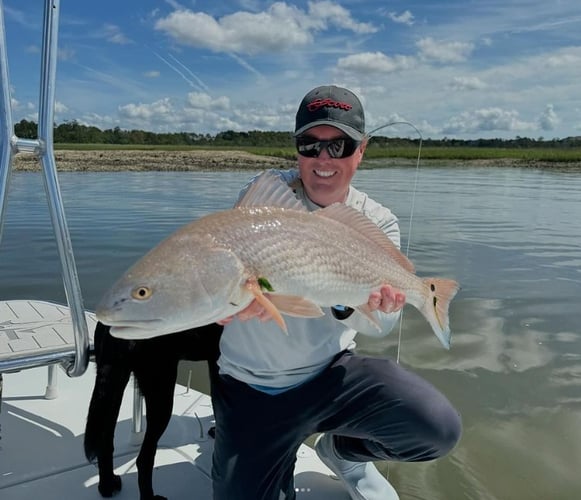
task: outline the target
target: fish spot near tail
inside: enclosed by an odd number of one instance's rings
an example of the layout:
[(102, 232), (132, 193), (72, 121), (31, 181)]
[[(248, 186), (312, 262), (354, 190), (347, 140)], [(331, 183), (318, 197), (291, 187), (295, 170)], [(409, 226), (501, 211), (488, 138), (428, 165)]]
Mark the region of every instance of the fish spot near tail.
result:
[(433, 305), (436, 315), (436, 317), (440, 325), (441, 327), (442, 325), (439, 316), (437, 308), (438, 299), (437, 296), (434, 296), (433, 299)]
[(451, 301), (459, 290), (459, 284), (454, 280), (439, 278), (427, 278), (423, 280), (429, 287), (431, 300), (428, 298), (427, 302), (421, 310), (428, 320), (434, 332), (444, 347), (449, 348), (451, 334), (449, 324), (449, 306)]

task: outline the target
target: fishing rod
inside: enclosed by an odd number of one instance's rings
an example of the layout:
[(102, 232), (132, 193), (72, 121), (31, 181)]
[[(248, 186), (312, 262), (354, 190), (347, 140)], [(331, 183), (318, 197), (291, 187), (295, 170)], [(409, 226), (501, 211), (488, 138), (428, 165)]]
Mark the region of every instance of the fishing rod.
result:
[[(406, 257), (409, 257), (409, 252), (411, 240), (412, 232), (413, 219), (415, 208), (415, 201), (419, 176), (419, 170), (423, 138), (420, 130), (410, 122), (406, 121), (394, 121), (383, 125), (374, 129), (367, 134), (370, 139), (374, 133), (387, 127), (397, 125), (407, 125), (414, 129), (419, 137), (419, 142), (418, 153), (416, 161), (416, 169), (411, 203), (409, 224), (407, 242), (405, 252)], [(400, 359), (401, 349), (402, 331), (404, 314), (404, 310), (402, 308), (400, 315), (397, 349), (396, 361), (399, 365)]]

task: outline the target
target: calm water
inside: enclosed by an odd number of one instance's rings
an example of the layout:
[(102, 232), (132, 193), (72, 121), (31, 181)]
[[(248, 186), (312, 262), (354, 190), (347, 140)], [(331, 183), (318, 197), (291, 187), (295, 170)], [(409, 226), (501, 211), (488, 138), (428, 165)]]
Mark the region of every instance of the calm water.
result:
[[(450, 457), (430, 464), (392, 464), (386, 469), (403, 499), (447, 500), (466, 499), (497, 500), (571, 500), (580, 498), (581, 434), (581, 188), (581, 174), (541, 170), (458, 168), (425, 168), (420, 171), (411, 236), (410, 255), (419, 273), (455, 277), (463, 286), (451, 307), (453, 348), (446, 352), (413, 308), (406, 308), (402, 334), (401, 363), (420, 373), (446, 393), (464, 416), (463, 440)], [(249, 173), (69, 173), (59, 175), (86, 307), (93, 308), (106, 287), (139, 256), (180, 225), (207, 212), (228, 208)], [(48, 217), (41, 175), (20, 173), (13, 176), (3, 240), (0, 249), (0, 299), (33, 298), (64, 302), (59, 263)], [(399, 214), (405, 243), (408, 239), (415, 170), (395, 168), (358, 172), (355, 184)], [(360, 350), (373, 355), (396, 356), (398, 333), (379, 341), (360, 336)]]

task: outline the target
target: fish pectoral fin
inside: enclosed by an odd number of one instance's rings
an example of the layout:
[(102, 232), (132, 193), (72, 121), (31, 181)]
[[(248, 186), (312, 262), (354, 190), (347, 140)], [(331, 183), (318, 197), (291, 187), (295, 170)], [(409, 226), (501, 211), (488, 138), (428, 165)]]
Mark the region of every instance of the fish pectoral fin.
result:
[(368, 304), (364, 304), (355, 308), (358, 312), (362, 314), (378, 331), (381, 331), (381, 326), (378, 320), (369, 307)]
[(316, 304), (300, 296), (286, 295), (270, 294), (269, 298), (279, 311), (290, 316), (310, 318), (320, 317), (324, 315), (323, 310)]
[(256, 279), (248, 279), (246, 282), (245, 287), (254, 297), (257, 301), (272, 317), (277, 324), (278, 324), (285, 334), (288, 334), (286, 324), (276, 305), (267, 297), (263, 293), (260, 285)]

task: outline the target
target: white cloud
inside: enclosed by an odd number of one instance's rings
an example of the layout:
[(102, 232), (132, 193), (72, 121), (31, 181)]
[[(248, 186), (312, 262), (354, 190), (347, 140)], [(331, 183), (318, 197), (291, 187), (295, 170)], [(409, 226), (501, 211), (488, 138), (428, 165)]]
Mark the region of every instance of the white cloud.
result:
[(148, 78), (157, 78), (160, 76), (160, 72), (156, 70), (153, 70), (145, 72), (144, 71), (143, 75)]
[(102, 29), (102, 33), (101, 36), (108, 41), (112, 43), (117, 44), (123, 45), (133, 43), (126, 35), (124, 35), (119, 26), (112, 24), (105, 24)]
[[(281, 114), (275, 112), (261, 109), (260, 110), (246, 109), (239, 109), (233, 112), (238, 124), (243, 124), (244, 130), (273, 130), (280, 129), (281, 125)], [(296, 112), (296, 109), (292, 111)]]
[(216, 19), (205, 13), (182, 9), (176, 10), (155, 23), (155, 29), (165, 32), (180, 44), (206, 48), (218, 52), (227, 52), (239, 54), (254, 54), (266, 52), (280, 52), (293, 48), (305, 46), (313, 41), (314, 32), (334, 27), (360, 33), (371, 33), (377, 30), (370, 23), (357, 23), (346, 9), (330, 1), (309, 2), (308, 12), (283, 2), (276, 2), (262, 12), (238, 12)]
[(308, 18), (320, 20), (323, 24), (323, 29), (330, 25), (345, 29), (355, 33), (364, 34), (375, 33), (378, 29), (369, 23), (364, 23), (356, 22), (352, 17), (349, 11), (343, 7), (333, 2), (325, 0), (317, 2), (309, 2), (309, 9)]
[(173, 100), (167, 97), (150, 103), (135, 103), (119, 106), (118, 111), (119, 118), (126, 129), (129, 125), (143, 130), (166, 131), (179, 131), (216, 132), (228, 129), (240, 131), (255, 128), (272, 129), (271, 125), (279, 125), (279, 119), (277, 115), (270, 116), (263, 113), (259, 110), (251, 109), (240, 110), (232, 107), (229, 96), (214, 97), (204, 92), (191, 92), (186, 95), (185, 101)]
[(486, 108), (473, 111), (467, 111), (453, 117), (447, 121), (442, 130), (443, 134), (452, 134), (474, 133), (494, 131), (500, 131), (515, 132), (535, 130), (536, 126), (532, 123), (519, 120), (519, 112), (512, 110), (509, 111), (494, 107), (496, 108)]
[(569, 51), (568, 49), (562, 50), (557, 53), (553, 54), (546, 59), (546, 65), (550, 68), (568, 67), (572, 65), (579, 67), (581, 64), (581, 54), (579, 51), (581, 48), (577, 47), (578, 48), (573, 48)]
[(239, 0), (238, 3), (242, 8), (248, 11), (256, 11), (260, 10), (260, 0)]
[(409, 121), (403, 116), (398, 113), (391, 113), (388, 115), (376, 115), (371, 111), (367, 113), (366, 120), (368, 123), (369, 133), (373, 132), (372, 135), (387, 136), (406, 136), (417, 135), (413, 128), (408, 125)]
[(187, 105), (192, 108), (196, 109), (225, 111), (230, 109), (230, 101), (228, 97), (224, 96), (214, 98), (206, 93), (192, 92), (187, 95)]
[(438, 41), (430, 37), (426, 37), (415, 43), (419, 50), (419, 55), (423, 60), (445, 63), (456, 63), (465, 61), (474, 49), (474, 44), (467, 42), (452, 42)]
[(54, 107), (54, 112), (57, 113), (65, 113), (69, 111), (68, 107), (61, 102), (60, 101), (56, 101)]
[(133, 119), (149, 120), (154, 117), (159, 117), (171, 114), (175, 111), (169, 98), (164, 98), (149, 104), (135, 104), (131, 103), (126, 105), (119, 106), (118, 111), (121, 117)]
[(415, 63), (413, 58), (405, 56), (400, 56), (390, 57), (381, 52), (366, 52), (343, 57), (338, 59), (337, 64), (336, 71), (341, 72), (346, 72), (356, 74), (366, 74), (389, 73), (413, 67)]
[(469, 90), (467, 91), (477, 90), (481, 90), (487, 88), (487, 84), (482, 81), (477, 77), (474, 76), (470, 77), (454, 77), (448, 86), (453, 90), (460, 91)]
[(414, 25), (414, 16), (408, 9), (400, 14), (393, 12), (388, 13), (389, 18), (396, 23), (403, 24), (410, 26)]
[(552, 104), (548, 104), (543, 112), (538, 118), (538, 122), (541, 129), (545, 131), (549, 131), (554, 130), (560, 121), (556, 113)]
[(278, 22), (274, 22), (271, 15), (264, 13), (257, 14), (241, 13), (226, 16), (218, 20), (204, 13), (196, 13), (189, 11), (175, 11), (165, 18), (158, 21), (155, 26), (158, 30), (165, 31), (179, 43), (199, 47), (207, 48), (217, 52), (231, 52), (252, 54), (270, 50), (277, 51), (290, 47), (305, 45), (312, 40), (310, 33), (299, 26), (293, 16), (289, 16), (284, 30)]
[(80, 124), (87, 126), (94, 126), (99, 128), (102, 130), (110, 129), (120, 125), (119, 120), (108, 115), (103, 115), (96, 113), (85, 113), (79, 121)]

